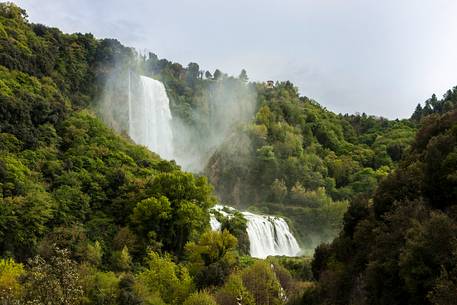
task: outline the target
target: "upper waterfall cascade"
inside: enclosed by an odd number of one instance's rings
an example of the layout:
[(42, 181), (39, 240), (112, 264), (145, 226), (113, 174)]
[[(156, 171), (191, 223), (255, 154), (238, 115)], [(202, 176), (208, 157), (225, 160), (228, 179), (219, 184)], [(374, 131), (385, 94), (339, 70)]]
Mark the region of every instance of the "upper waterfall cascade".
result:
[[(241, 212), (247, 221), (247, 232), (250, 243), (250, 256), (258, 258), (265, 258), (269, 256), (298, 256), (301, 250), (296, 239), (292, 233), (286, 221), (280, 217), (256, 214), (244, 211), (246, 212)], [(214, 215), (212, 215), (210, 221), (211, 228), (214, 230), (219, 230), (221, 225)], [(230, 215), (222, 210), (225, 208), (219, 205), (214, 208), (224, 216), (230, 217)], [(234, 208), (224, 207), (232, 210)]]
[(157, 153), (163, 158), (169, 160), (174, 159), (173, 141), (172, 124), (171, 126), (172, 117), (169, 105), (169, 100), (164, 86), (161, 82), (145, 76), (139, 76), (141, 92), (135, 95), (134, 101), (130, 91), (131, 86), (130, 84), (131, 80), (129, 76), (129, 129), (128, 133), (132, 140), (139, 144), (146, 146), (152, 151)]

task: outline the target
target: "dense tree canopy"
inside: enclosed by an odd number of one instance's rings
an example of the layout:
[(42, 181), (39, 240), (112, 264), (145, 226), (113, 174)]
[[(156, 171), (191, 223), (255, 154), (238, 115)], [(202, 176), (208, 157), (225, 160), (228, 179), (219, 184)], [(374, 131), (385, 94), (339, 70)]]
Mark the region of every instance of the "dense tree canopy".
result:
[[(457, 277), (456, 255), (457, 135), (456, 89), (450, 90), (440, 101), (434, 96), (415, 111), (411, 120), (389, 120), (364, 114), (337, 115), (298, 93), (291, 82), (251, 83), (244, 68), (236, 78), (219, 71), (203, 71), (196, 62), (186, 66), (163, 59), (154, 54), (142, 55), (112, 39), (99, 40), (88, 34), (64, 34), (58, 29), (29, 23), (25, 11), (11, 3), (0, 3), (0, 304), (117, 304), (121, 305), (236, 304), (452, 304), (456, 297)], [(154, 77), (165, 83), (173, 116), (192, 128), (186, 135), (188, 140), (177, 143), (184, 152), (191, 142), (199, 142), (189, 154), (209, 153), (200, 162), (210, 159), (203, 172), (198, 174), (185, 173), (174, 161), (165, 161), (153, 152), (135, 144), (124, 134), (125, 126), (106, 126), (99, 101), (107, 97), (104, 88), (114, 86), (113, 78), (123, 79), (129, 70)], [(246, 221), (240, 213), (220, 219), (222, 231), (209, 232), (209, 210), (218, 200), (261, 212), (285, 216), (302, 244), (310, 251), (322, 241), (334, 242), (320, 245), (316, 250), (311, 264), (309, 258), (271, 258), (261, 261), (248, 257), (249, 241), (246, 232)], [(125, 84), (113, 89), (111, 94), (125, 101)], [(120, 109), (115, 108), (109, 115), (122, 116)]]
[(457, 185), (454, 177), (457, 171), (456, 155), (457, 139), (457, 110), (441, 114), (430, 115), (424, 119), (409, 152), (396, 170), (383, 180), (375, 193), (373, 201), (365, 197), (353, 200), (344, 218), (344, 228), (337, 239), (331, 245), (322, 245), (316, 251), (313, 264), (313, 272), (320, 285), (303, 300), (304, 304), (312, 302), (319, 304), (452, 304), (456, 295), (456, 264), (456, 225), (455, 202)]

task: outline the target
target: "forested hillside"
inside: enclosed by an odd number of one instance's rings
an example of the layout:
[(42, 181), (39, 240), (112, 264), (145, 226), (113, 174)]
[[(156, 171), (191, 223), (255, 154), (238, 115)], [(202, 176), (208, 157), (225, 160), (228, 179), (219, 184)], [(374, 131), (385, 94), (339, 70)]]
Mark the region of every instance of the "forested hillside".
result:
[[(244, 69), (236, 78), (219, 71), (202, 71), (196, 62), (183, 66), (152, 54), (142, 55), (112, 39), (98, 40), (90, 34), (64, 34), (58, 29), (28, 22), (26, 12), (12, 3), (0, 3), (0, 304), (157, 304), (184, 305), (289, 304), (452, 304), (455, 290), (455, 226), (457, 113), (450, 111), (456, 105), (455, 88), (440, 101), (434, 97), (416, 110), (411, 120), (390, 120), (365, 114), (337, 115), (300, 94), (291, 82), (262, 83), (250, 82)], [(135, 144), (128, 138), (125, 126), (110, 124), (112, 117), (125, 115), (120, 106), (107, 113), (101, 102), (109, 96), (125, 104), (127, 80), (132, 73), (150, 76), (164, 82), (170, 100), (176, 133), (185, 133), (175, 141), (185, 165), (163, 160), (153, 152)], [(217, 202), (286, 217), (308, 253), (322, 241), (336, 240), (317, 249), (312, 265), (307, 257), (258, 260), (246, 256), (246, 222), (241, 216), (222, 220), (223, 231), (209, 231), (209, 210)], [(183, 171), (180, 164), (192, 170), (193, 174)]]
[(210, 180), (215, 186), (216, 192), (223, 201), (268, 213), (284, 215), (289, 218), (297, 231), (305, 248), (311, 250), (322, 241), (330, 241), (338, 234), (342, 217), (346, 209), (348, 201), (360, 194), (372, 195), (379, 182), (386, 177), (407, 150), (415, 132), (415, 125), (408, 120), (395, 121), (364, 115), (337, 115), (327, 110), (308, 98), (299, 96), (296, 88), (289, 82), (277, 83), (272, 87), (265, 84), (257, 84), (257, 110), (253, 121), (240, 127), (237, 133), (231, 135), (211, 158), (205, 170)]
[(302, 304), (454, 304), (457, 296), (456, 259), (457, 222), (456, 215), (457, 181), (457, 110), (451, 110), (442, 114), (433, 114), (425, 117), (409, 152), (395, 171), (382, 181), (375, 193), (373, 200), (363, 196), (353, 200), (344, 218), (344, 228), (337, 239), (330, 244), (317, 247), (312, 266), (313, 273), (318, 282), (314, 289), (309, 290)]
[[(133, 51), (112, 40), (98, 40), (90, 35), (75, 34), (67, 35), (56, 29), (28, 23), (24, 11), (12, 4), (0, 3), (0, 32), (1, 38), (0, 77), (0, 303), (8, 304), (217, 304), (234, 304), (241, 295), (247, 304), (284, 303), (286, 290), (289, 298), (299, 295), (299, 283), (310, 276), (307, 261), (301, 259), (264, 262), (239, 257), (237, 239), (226, 230), (219, 232), (210, 232), (208, 208), (216, 202), (206, 178), (183, 172), (175, 163), (161, 160), (158, 156), (105, 126), (91, 110), (102, 90), (104, 80), (119, 62), (137, 61)], [(235, 225), (226, 225), (235, 231), (240, 229)]]
[[(215, 202), (205, 178), (198, 178), (180, 171), (175, 164), (161, 160), (154, 154), (107, 129), (89, 110), (81, 110), (90, 103), (96, 91), (95, 77), (100, 69), (109, 69), (110, 59), (118, 50), (129, 52), (114, 41), (99, 41), (88, 35), (65, 35), (56, 29), (27, 24), (24, 11), (10, 4), (0, 4), (1, 35), (0, 148), (0, 253), (3, 258), (0, 262), (0, 297), (2, 304), (30, 303), (37, 304), (79, 304), (83, 295), (90, 303), (102, 297), (104, 304), (114, 304), (116, 298), (128, 298), (134, 280), (129, 274), (136, 262), (141, 262), (146, 257), (160, 259), (154, 251), (165, 251), (182, 256), (186, 242), (199, 236), (208, 226), (208, 208)], [(148, 284), (144, 284), (144, 294), (157, 292)], [(122, 277), (101, 270), (110, 270), (124, 273)], [(119, 294), (120, 280), (123, 284), (125, 297)], [(164, 263), (177, 268), (168, 258), (163, 258)], [(178, 277), (190, 281), (185, 273), (179, 272)], [(147, 268), (144, 272), (145, 283), (147, 276)]]

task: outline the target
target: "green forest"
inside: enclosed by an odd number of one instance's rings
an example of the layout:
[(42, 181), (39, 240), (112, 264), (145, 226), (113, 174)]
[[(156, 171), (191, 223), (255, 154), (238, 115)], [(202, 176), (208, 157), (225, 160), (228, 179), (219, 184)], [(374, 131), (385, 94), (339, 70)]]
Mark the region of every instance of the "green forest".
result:
[[(227, 305), (336, 305), (455, 304), (457, 296), (457, 87), (450, 90), (440, 100), (434, 95), (411, 111), (411, 119), (393, 120), (366, 114), (337, 114), (306, 97), (290, 81), (251, 82), (245, 69), (237, 76), (230, 76), (219, 70), (205, 72), (196, 62), (184, 66), (151, 53), (143, 55), (113, 39), (98, 39), (90, 34), (65, 34), (58, 29), (28, 22), (27, 12), (13, 3), (0, 3), (0, 304)], [(111, 126), (100, 102), (113, 82), (113, 75), (122, 80), (128, 70), (163, 81), (170, 99), (171, 113), (190, 129), (179, 147), (201, 157), (199, 169), (187, 173), (176, 161), (167, 161), (130, 139), (122, 126)], [(301, 257), (269, 257), (264, 260), (250, 257), (245, 218), (238, 212), (233, 218), (218, 216), (223, 226), (219, 232), (210, 230), (210, 209), (219, 202), (244, 210), (284, 217), (297, 237), (303, 252)], [(111, 94), (125, 100), (125, 87), (116, 87)], [(110, 116), (123, 116), (116, 107)]]

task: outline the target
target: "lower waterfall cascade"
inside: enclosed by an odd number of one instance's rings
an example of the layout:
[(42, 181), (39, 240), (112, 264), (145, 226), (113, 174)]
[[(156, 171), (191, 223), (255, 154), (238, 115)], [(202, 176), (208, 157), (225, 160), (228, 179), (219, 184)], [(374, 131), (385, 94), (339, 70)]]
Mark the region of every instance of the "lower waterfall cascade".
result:
[[(286, 221), (282, 217), (255, 214), (250, 212), (245, 211), (241, 212), (247, 221), (247, 232), (250, 243), (250, 256), (258, 258), (265, 258), (269, 256), (297, 256), (300, 254), (301, 250), (297, 241), (290, 229)], [(211, 215), (210, 223), (212, 230), (220, 230), (221, 225), (214, 215)], [(222, 210), (225, 208), (231, 210), (234, 208), (217, 205), (214, 209), (226, 217), (230, 217), (230, 215)]]

